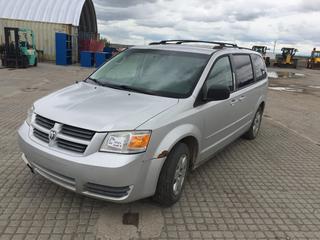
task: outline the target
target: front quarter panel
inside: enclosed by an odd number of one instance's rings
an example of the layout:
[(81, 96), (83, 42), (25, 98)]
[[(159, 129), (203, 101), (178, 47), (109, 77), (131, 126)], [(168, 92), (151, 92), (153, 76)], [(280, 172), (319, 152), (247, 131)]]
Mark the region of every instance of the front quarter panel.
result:
[(158, 146), (155, 146), (154, 157), (155, 158), (159, 157), (159, 155), (165, 151), (166, 151), (170, 152), (175, 145), (183, 139), (187, 137), (193, 137), (198, 140), (198, 144), (201, 140), (201, 133), (199, 127), (191, 123), (187, 123), (175, 127), (170, 130), (164, 137), (160, 142)]
[(195, 113), (193, 106), (194, 99), (179, 100), (181, 101), (177, 105), (147, 122), (139, 127), (138, 129), (151, 129), (152, 131), (151, 141), (150, 141), (146, 155), (146, 159), (157, 159), (162, 157), (166, 152), (170, 152), (175, 145), (184, 138), (191, 136), (197, 140), (198, 144), (198, 149), (202, 148), (201, 147), (202, 137), (203, 121), (199, 115)]
[(147, 159), (157, 158), (163, 151), (170, 151), (177, 142), (186, 137), (191, 136), (197, 139), (199, 145), (201, 145), (201, 141), (202, 137), (201, 133), (203, 128), (203, 120), (197, 115), (193, 106), (194, 101), (193, 97), (188, 99), (180, 100), (178, 104), (148, 121), (139, 127), (138, 130), (152, 130), (152, 134), (150, 143), (148, 147), (147, 155)]
[(161, 114), (139, 127), (139, 129), (152, 129), (152, 133), (151, 140), (149, 144), (145, 159), (151, 159), (148, 165), (148, 170), (146, 170), (147, 174), (145, 179), (144, 188), (148, 195), (153, 195), (156, 189), (158, 179), (162, 168), (168, 154), (176, 144), (184, 138), (191, 136), (195, 138), (200, 146), (201, 144), (201, 129), (203, 125), (203, 121), (191, 110), (183, 111), (182, 108), (180, 113), (176, 112), (179, 104), (166, 112)]

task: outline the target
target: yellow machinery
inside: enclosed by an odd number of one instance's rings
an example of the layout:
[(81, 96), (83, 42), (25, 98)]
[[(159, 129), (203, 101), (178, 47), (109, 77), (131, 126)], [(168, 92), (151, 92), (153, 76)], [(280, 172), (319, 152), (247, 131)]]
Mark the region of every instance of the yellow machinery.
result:
[(280, 56), (277, 56), (276, 61), (274, 65), (280, 67), (290, 67), (297, 68), (298, 63), (298, 59), (293, 58), (298, 50), (294, 48), (283, 48), (281, 49), (282, 53)]
[(313, 69), (316, 68), (320, 68), (320, 53), (319, 49), (317, 52), (316, 48), (314, 48), (311, 54), (311, 56), (308, 60), (307, 64), (307, 68)]

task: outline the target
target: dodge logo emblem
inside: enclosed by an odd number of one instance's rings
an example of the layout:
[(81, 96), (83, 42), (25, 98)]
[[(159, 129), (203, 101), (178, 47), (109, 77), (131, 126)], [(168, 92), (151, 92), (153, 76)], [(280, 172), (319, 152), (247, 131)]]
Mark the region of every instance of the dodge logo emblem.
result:
[(49, 134), (49, 138), (51, 141), (55, 140), (56, 137), (56, 133), (57, 134), (55, 130), (51, 129)]

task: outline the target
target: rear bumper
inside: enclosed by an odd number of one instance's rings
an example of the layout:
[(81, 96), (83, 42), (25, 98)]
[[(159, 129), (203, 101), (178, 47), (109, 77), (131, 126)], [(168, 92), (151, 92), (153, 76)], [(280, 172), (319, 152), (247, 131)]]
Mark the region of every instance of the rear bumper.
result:
[(30, 165), (34, 171), (51, 181), (63, 187), (81, 194), (92, 197), (115, 202), (129, 202), (154, 195), (157, 183), (159, 169), (161, 168), (164, 159), (144, 159), (144, 154), (129, 155), (109, 153), (98, 152), (85, 156), (73, 156), (62, 153), (41, 145), (33, 141), (29, 136), (29, 127), (25, 122), (19, 130), (19, 141), (20, 147), (23, 153), (22, 157), (26, 163)]

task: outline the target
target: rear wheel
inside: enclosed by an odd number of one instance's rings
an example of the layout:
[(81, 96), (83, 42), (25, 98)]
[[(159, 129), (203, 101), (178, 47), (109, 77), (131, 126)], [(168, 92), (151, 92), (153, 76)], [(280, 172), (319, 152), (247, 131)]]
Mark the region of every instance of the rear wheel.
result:
[(243, 137), (247, 139), (252, 140), (256, 138), (260, 129), (262, 118), (263, 113), (263, 109), (261, 106), (256, 113), (252, 123), (249, 129), (243, 136)]
[(187, 175), (189, 167), (190, 161), (190, 151), (187, 145), (183, 143), (178, 143), (169, 154), (163, 166), (159, 177), (158, 182), (156, 193), (154, 196), (154, 200), (162, 205), (166, 206), (170, 206), (177, 202), (180, 198), (185, 184), (185, 179)]

